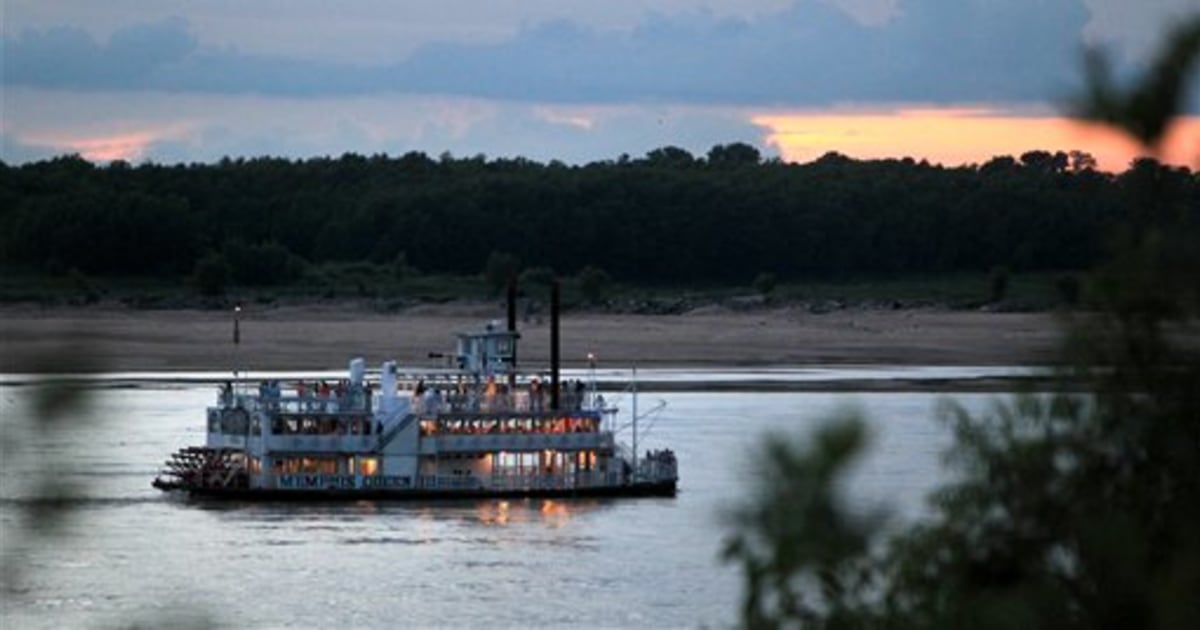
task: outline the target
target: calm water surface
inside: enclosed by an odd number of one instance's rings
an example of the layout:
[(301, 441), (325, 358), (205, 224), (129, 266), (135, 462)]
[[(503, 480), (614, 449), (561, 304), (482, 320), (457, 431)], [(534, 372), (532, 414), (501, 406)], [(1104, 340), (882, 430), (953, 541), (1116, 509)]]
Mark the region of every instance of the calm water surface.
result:
[[(765, 431), (778, 430), (803, 435), (850, 403), (868, 413), (875, 440), (848, 483), (851, 500), (862, 506), (886, 503), (899, 518), (920, 517), (924, 492), (943, 477), (938, 456), (948, 442), (948, 431), (935, 419), (938, 396), (926, 394), (714, 393), (644, 394), (638, 403), (645, 409), (662, 399), (669, 404), (640, 443), (641, 449), (671, 447), (679, 456), (681, 488), (678, 498), (607, 501), (488, 501), (426, 504), (374, 503), (311, 505), (207, 504), (167, 498), (148, 485), (167, 455), (182, 446), (204, 443), (203, 407), (212, 402), (215, 390), (210, 385), (166, 382), (97, 389), (92, 422), (73, 422), (45, 438), (33, 439), (24, 432), (26, 385), (0, 384), (0, 407), (6, 439), (25, 442), (19, 454), (4, 453), (0, 489), (0, 547), (5, 563), (23, 567), (19, 596), (2, 599), (4, 627), (82, 627), (142, 621), (151, 625), (181, 612), (199, 611), (221, 625), (285, 627), (511, 627), (720, 627), (732, 623), (740, 593), (739, 573), (717, 560), (724, 532), (719, 513), (755, 482), (749, 452)], [(75, 514), (52, 544), (27, 553), (16, 534), (38, 465), (55, 468), (57, 481), (81, 484)], [(958, 395), (956, 399), (977, 410), (995, 397)]]

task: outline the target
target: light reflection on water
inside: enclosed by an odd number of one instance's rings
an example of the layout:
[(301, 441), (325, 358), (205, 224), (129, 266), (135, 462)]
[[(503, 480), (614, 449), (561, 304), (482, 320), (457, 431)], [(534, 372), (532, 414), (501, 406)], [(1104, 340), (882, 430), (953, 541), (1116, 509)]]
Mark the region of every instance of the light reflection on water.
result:
[[(459, 501), (439, 503), (244, 504), (168, 499), (148, 485), (170, 451), (203, 441), (203, 407), (214, 398), (209, 385), (150, 384), (135, 388), (101, 389), (94, 402), (95, 422), (70, 425), (26, 448), (24, 457), (6, 457), (0, 477), (0, 526), (9, 540), (38, 465), (48, 464), (72, 480), (89, 483), (64, 537), (28, 558), (27, 592), (4, 606), (11, 627), (74, 627), (158, 617), (179, 603), (192, 603), (225, 624), (237, 626), (488, 626), (617, 626), (688, 627), (729, 625), (738, 607), (738, 574), (717, 561), (724, 529), (719, 515), (755, 481), (748, 450), (769, 430), (804, 435), (852, 401), (868, 416), (875, 441), (847, 482), (851, 505), (865, 509), (886, 503), (897, 518), (919, 518), (923, 495), (941, 476), (938, 457), (950, 438), (933, 414), (938, 396), (921, 393), (674, 393), (653, 395), (669, 405), (649, 435), (641, 435), (640, 449), (673, 448), (680, 459), (681, 491), (676, 499)], [(7, 435), (21, 438), (21, 386), (0, 386), (0, 415)], [(993, 396), (955, 396), (973, 410), (982, 408)]]

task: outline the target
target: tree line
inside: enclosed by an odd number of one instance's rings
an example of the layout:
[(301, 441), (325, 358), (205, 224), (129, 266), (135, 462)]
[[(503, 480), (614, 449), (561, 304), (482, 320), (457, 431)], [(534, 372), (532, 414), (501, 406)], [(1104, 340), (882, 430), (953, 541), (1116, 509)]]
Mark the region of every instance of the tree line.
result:
[(225, 159), (213, 164), (174, 165), (113, 163), (99, 167), (75, 155), (16, 166), (0, 163), (0, 261), (7, 265), (52, 272), (74, 270), (93, 275), (184, 275), (216, 257), (233, 268), (236, 282), (270, 284), (294, 281), (309, 262), (368, 261), (432, 273), (479, 274), (497, 253), (519, 261), (520, 266), (571, 275), (591, 266), (627, 283), (745, 283), (764, 271), (783, 279), (823, 278), (841, 275), (986, 270), (1000, 266), (1015, 270), (1085, 269), (1100, 259), (1113, 228), (1145, 207), (1132, 202), (1153, 189), (1155, 204), (1176, 213), (1200, 213), (1200, 180), (1195, 173), (1141, 158), (1120, 175), (1097, 171), (1088, 155), (1031, 151), (1019, 157), (998, 157), (981, 165), (948, 168), (908, 159), (859, 161), (832, 152), (807, 165), (765, 159), (749, 144), (717, 145), (703, 157), (673, 146), (580, 166), (515, 159), (432, 157), (422, 153), (291, 160), (275, 158)]

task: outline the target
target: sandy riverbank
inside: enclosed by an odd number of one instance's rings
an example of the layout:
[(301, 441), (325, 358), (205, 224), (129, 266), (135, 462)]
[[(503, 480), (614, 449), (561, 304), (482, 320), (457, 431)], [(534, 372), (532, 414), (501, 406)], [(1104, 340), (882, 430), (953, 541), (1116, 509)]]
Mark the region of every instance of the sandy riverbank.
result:
[[(746, 312), (709, 309), (686, 315), (625, 315), (567, 313), (562, 322), (562, 354), (566, 367), (582, 367), (589, 352), (595, 352), (602, 364), (658, 366), (767, 365), (1034, 365), (1050, 361), (1061, 330), (1053, 314), (925, 310), (841, 310), (817, 315), (794, 307)], [(224, 370), (234, 362), (231, 313), (220, 311), (153, 311), (118, 308), (41, 308), (33, 306), (0, 307), (0, 371), (131, 370)], [(494, 304), (419, 306), (401, 313), (381, 314), (354, 307), (316, 305), (245, 310), (242, 318), (238, 362), (251, 370), (293, 370), (341, 368), (350, 356), (363, 356), (371, 365), (392, 357), (406, 365), (434, 365), (427, 353), (451, 351), (454, 332), (478, 327), (488, 319), (503, 318), (503, 310)], [(522, 322), (520, 358), (529, 367), (548, 363), (549, 322)]]

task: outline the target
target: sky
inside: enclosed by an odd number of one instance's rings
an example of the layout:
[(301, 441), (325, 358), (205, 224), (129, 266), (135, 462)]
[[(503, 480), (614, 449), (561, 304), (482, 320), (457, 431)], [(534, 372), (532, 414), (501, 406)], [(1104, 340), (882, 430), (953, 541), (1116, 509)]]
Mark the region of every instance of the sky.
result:
[[(323, 0), (1, 0), (3, 67), (0, 126), (0, 160), (17, 164), (72, 152), (96, 161), (211, 162), (224, 157), (280, 156), (294, 158), (421, 151), (434, 155), (513, 157), (583, 163), (675, 145), (702, 156), (715, 144), (746, 141), (767, 155), (804, 163), (833, 150), (856, 158), (911, 157), (949, 165), (977, 163), (1034, 149), (1084, 150), (1095, 154), (1104, 169), (1122, 170), (1137, 150), (1122, 138), (1066, 120), (1062, 105), (1079, 86), (1084, 46), (1099, 46), (1125, 71), (1137, 70), (1173, 21), (1200, 11), (1200, 0)], [(1161, 158), (1180, 164), (1200, 166), (1200, 118), (1190, 116), (1178, 125)], [(1200, 111), (1200, 97), (1192, 93), (1189, 111)]]

